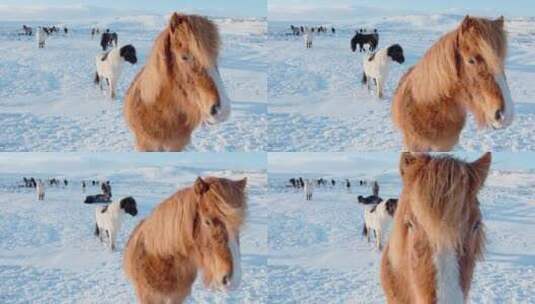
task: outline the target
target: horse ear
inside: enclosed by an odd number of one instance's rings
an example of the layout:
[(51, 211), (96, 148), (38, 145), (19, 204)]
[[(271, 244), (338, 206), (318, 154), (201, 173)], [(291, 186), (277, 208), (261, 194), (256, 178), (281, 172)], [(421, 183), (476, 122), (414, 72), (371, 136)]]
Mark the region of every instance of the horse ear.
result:
[(236, 182), (238, 186), (241, 190), (244, 190), (246, 186), (247, 182), (247, 177), (244, 177), (244, 178)]
[(494, 23), (500, 27), (501, 28), (503, 28), (504, 24), (504, 17), (503, 15), (501, 16), (495, 20), (494, 19)]
[(417, 161), (417, 156), (410, 152), (404, 152), (401, 154), (400, 163), (400, 174), (403, 176), (406, 171), (406, 169), (410, 167), (412, 165)]
[(476, 187), (481, 187), (486, 179), (487, 178), (491, 163), (492, 158), (491, 153), (492, 152), (486, 152), (484, 155), (477, 160), (473, 162), (469, 165), (472, 170), (473, 174), (472, 177)]
[(201, 177), (198, 177), (195, 182), (194, 185), (194, 190), (197, 195), (201, 195), (207, 192), (209, 188), (209, 184), (204, 181)]
[(170, 29), (173, 34), (177, 28), (184, 22), (186, 18), (184, 15), (180, 15), (175, 12), (174, 12), (170, 19), (169, 24)]
[(430, 156), (426, 154), (420, 153), (404, 152), (401, 154), (400, 163), (400, 173), (402, 177), (413, 167), (418, 164), (422, 165), (426, 163), (430, 160)]
[(461, 32), (465, 32), (469, 30), (474, 24), (474, 19), (468, 15), (466, 15), (463, 20), (461, 24)]

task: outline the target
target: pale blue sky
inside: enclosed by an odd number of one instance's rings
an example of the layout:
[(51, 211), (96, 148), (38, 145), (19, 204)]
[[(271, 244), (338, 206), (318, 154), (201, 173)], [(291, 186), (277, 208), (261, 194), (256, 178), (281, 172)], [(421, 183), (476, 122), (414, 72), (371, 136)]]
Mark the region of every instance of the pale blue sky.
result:
[(117, 9), (147, 11), (148, 12), (165, 14), (171, 11), (181, 10), (209, 15), (218, 16), (257, 17), (265, 17), (267, 8), (266, 0), (150, 0), (112, 0), (48, 0), (0, 0), (0, 5), (21, 6), (37, 6), (41, 7), (60, 6), (85, 6), (104, 7)]
[(270, 19), (275, 19), (284, 20), (285, 15), (295, 18), (319, 15), (334, 21), (349, 16), (368, 16), (393, 15), (417, 13), (446, 13), (462, 15), (467, 14), (491, 16), (501, 15), (510, 16), (535, 16), (535, 1), (531, 0), (515, 0), (511, 1), (495, 0), (447, 0), (377, 0), (373, 1), (367, 0), (268, 0), (268, 14)]

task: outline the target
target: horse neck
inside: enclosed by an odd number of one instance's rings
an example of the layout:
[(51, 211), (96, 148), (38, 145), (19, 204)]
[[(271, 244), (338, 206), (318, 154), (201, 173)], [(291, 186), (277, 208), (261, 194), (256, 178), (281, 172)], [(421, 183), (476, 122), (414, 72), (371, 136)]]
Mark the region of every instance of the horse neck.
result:
[(124, 212), (120, 207), (120, 202), (116, 201), (108, 205), (108, 210), (111, 212), (112, 216), (116, 217), (120, 217), (121, 213), (125, 213)]

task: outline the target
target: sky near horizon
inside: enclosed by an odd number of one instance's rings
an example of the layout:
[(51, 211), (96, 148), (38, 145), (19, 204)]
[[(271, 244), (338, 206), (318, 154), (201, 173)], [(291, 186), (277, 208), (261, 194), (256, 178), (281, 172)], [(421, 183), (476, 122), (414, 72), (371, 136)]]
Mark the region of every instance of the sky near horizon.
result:
[(518, 0), (506, 2), (501, 0), (474, 0), (470, 1), (454, 0), (447, 1), (427, 0), (378, 0), (374, 1), (360, 0), (268, 0), (268, 21), (309, 21), (340, 22), (344, 23), (366, 18), (376, 18), (409, 15), (420, 15), (445, 14), (462, 16), (466, 14), (493, 18), (502, 15), (508, 18), (515, 17), (535, 17), (535, 0)]
[(18, 7), (27, 10), (43, 10), (47, 8), (66, 9), (70, 8), (97, 7), (115, 9), (119, 14), (121, 11), (154, 13), (159, 14), (167, 14), (172, 11), (181, 11), (219, 17), (266, 17), (267, 13), (267, 0), (182, 0), (178, 1), (174, 0), (154, 0), (150, 1), (142, 0), (113, 0), (115, 1), (102, 0), (0, 0), (0, 11)]
[(198, 153), (189, 152), (173, 153), (50, 153), (0, 153), (0, 173), (53, 172), (57, 173), (64, 172), (101, 171), (106, 172), (116, 170), (141, 168), (146, 167), (173, 167), (196, 168), (206, 170), (265, 170), (266, 164), (265, 153), (247, 152), (219, 153), (214, 152)]

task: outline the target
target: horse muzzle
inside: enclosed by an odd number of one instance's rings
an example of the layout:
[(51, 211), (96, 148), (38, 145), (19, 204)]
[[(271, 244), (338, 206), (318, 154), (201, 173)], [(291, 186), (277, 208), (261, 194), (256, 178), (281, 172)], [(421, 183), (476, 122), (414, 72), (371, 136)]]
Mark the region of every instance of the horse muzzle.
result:
[(227, 95), (219, 71), (217, 67), (209, 69), (208, 73), (214, 83), (217, 90), (218, 101), (213, 104), (210, 108), (209, 116), (206, 122), (211, 125), (221, 123), (225, 121), (230, 117), (231, 109), (231, 100)]
[(502, 73), (494, 77), (497, 84), (500, 90), (501, 96), (502, 108), (499, 109), (492, 113), (490, 126), (495, 129), (500, 129), (508, 127), (512, 123), (514, 116), (514, 105), (506, 78), (505, 73)]

